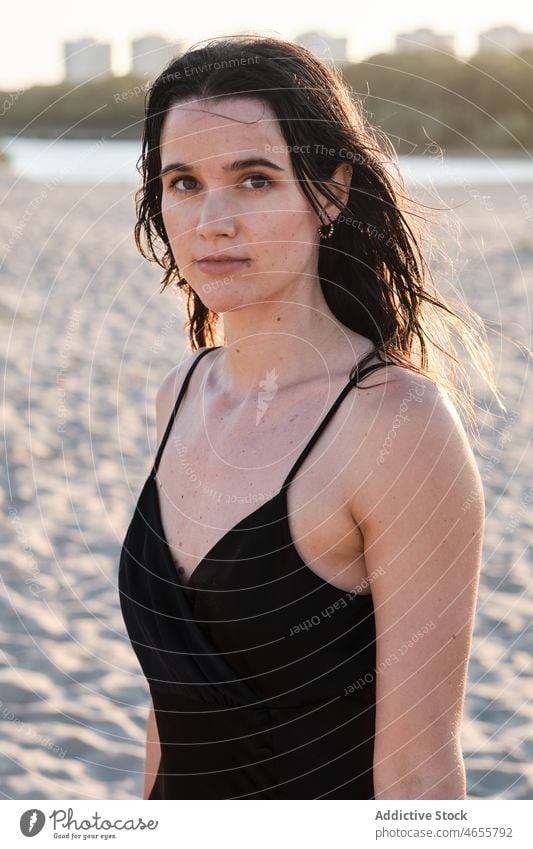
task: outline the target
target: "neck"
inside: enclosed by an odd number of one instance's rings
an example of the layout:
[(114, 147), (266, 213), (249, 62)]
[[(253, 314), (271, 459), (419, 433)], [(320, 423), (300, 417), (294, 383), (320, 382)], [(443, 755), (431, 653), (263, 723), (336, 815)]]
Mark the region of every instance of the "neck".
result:
[(334, 380), (339, 373), (346, 373), (372, 347), (369, 340), (355, 333), (337, 320), (327, 305), (318, 284), (304, 303), (289, 299), (252, 304), (223, 314), (224, 347), (215, 358), (220, 358), (209, 380), (215, 394), (236, 405), (259, 392), (271, 393), (309, 380), (323, 378), (326, 383)]

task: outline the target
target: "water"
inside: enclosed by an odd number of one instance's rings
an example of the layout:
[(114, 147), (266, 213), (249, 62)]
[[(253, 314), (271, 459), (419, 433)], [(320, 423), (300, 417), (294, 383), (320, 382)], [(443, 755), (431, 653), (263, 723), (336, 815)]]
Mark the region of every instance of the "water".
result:
[(6, 151), (11, 171), (18, 176), (40, 181), (59, 179), (70, 182), (81, 182), (93, 185), (103, 182), (115, 182), (133, 185), (140, 184), (141, 180), (135, 166), (141, 151), (140, 143), (132, 140), (78, 139), (38, 139), (15, 137), (7, 137), (0, 141), (0, 147)]
[(493, 157), (471, 157), (446, 155), (441, 158), (428, 155), (424, 156), (399, 156), (399, 167), (406, 182), (438, 186), (467, 185), (507, 184), (533, 182), (533, 158)]
[[(120, 182), (133, 186), (140, 185), (141, 180), (135, 166), (141, 152), (140, 142), (129, 140), (117, 140), (39, 139), (16, 137), (5, 137), (0, 144), (8, 153), (11, 170), (18, 176), (41, 181), (52, 179), (81, 182), (94, 185), (103, 182)], [(407, 183), (438, 186), (463, 185), (510, 184), (517, 182), (533, 182), (533, 159), (512, 157), (476, 157), (446, 156), (442, 159), (428, 154), (423, 156), (399, 156), (399, 167)]]

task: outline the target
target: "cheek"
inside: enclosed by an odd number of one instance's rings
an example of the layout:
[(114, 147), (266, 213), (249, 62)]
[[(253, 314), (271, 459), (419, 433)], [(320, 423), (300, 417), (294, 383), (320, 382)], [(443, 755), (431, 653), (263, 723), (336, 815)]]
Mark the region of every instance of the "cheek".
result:
[(161, 204), (162, 215), (169, 218), (177, 218), (177, 216), (182, 214), (186, 204), (179, 202), (173, 197), (171, 193), (165, 192), (162, 197)]
[(302, 210), (297, 212), (284, 212), (276, 217), (273, 225), (271, 216), (267, 226), (269, 231), (256, 236), (264, 241), (264, 258), (271, 266), (289, 272), (293, 272), (306, 267), (311, 257), (316, 250), (317, 236), (311, 216), (305, 214)]
[[(278, 254), (282, 253), (286, 257), (298, 257), (308, 254), (310, 248), (317, 240), (316, 227), (310, 209), (297, 208), (297, 200), (290, 210), (267, 210), (263, 212), (255, 211), (248, 216), (244, 215), (240, 220), (249, 239), (262, 243), (262, 252)], [(191, 232), (194, 228), (194, 221), (186, 201), (177, 204), (171, 197), (163, 197), (161, 208), (162, 217), (166, 232), (173, 249), (174, 253), (187, 253)]]
[(255, 223), (252, 228), (266, 241), (271, 240), (278, 243), (285, 242), (290, 243), (307, 242), (314, 239), (315, 230), (311, 215), (306, 211), (298, 209), (293, 209), (289, 211), (280, 210), (263, 215), (259, 214), (254, 215)]
[(171, 203), (163, 199), (161, 205), (161, 214), (164, 226), (166, 231), (169, 238), (172, 238), (173, 224), (176, 218), (176, 207), (173, 207)]
[(189, 238), (191, 225), (188, 222), (188, 217), (185, 203), (179, 205), (171, 200), (163, 201), (161, 207), (161, 214), (166, 233), (174, 251), (180, 250), (187, 242)]
[(317, 236), (312, 215), (302, 210), (281, 214), (278, 224), (278, 232), (276, 237), (279, 241), (279, 245), (283, 247), (286, 256), (301, 259), (307, 257), (312, 250), (317, 241)]

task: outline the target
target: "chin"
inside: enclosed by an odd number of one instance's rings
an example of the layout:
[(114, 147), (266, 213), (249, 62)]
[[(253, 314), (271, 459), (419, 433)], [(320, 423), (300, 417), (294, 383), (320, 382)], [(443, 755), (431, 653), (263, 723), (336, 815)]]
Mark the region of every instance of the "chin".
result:
[(238, 291), (240, 287), (234, 287), (232, 291), (228, 291), (229, 284), (223, 285), (218, 288), (214, 288), (212, 284), (202, 284), (194, 290), (206, 308), (217, 313), (222, 313), (247, 306), (246, 293)]
[(206, 306), (218, 312), (222, 310), (224, 305), (227, 310), (233, 306), (244, 306), (243, 300), (250, 295), (250, 287), (252, 281), (240, 280), (236, 277), (231, 277), (221, 277), (195, 283), (190, 283), (191, 287)]

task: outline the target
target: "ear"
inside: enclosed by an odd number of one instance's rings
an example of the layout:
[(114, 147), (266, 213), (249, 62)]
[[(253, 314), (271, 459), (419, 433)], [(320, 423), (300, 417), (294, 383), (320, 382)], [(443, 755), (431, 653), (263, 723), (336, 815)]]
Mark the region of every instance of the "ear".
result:
[[(335, 194), (344, 206), (348, 200), (350, 187), (353, 174), (353, 169), (351, 165), (347, 163), (341, 163), (336, 169), (332, 177), (327, 183), (327, 185), (331, 192)], [(320, 203), (322, 207), (327, 213), (331, 220), (335, 221), (340, 212), (336, 205), (320, 194)]]

